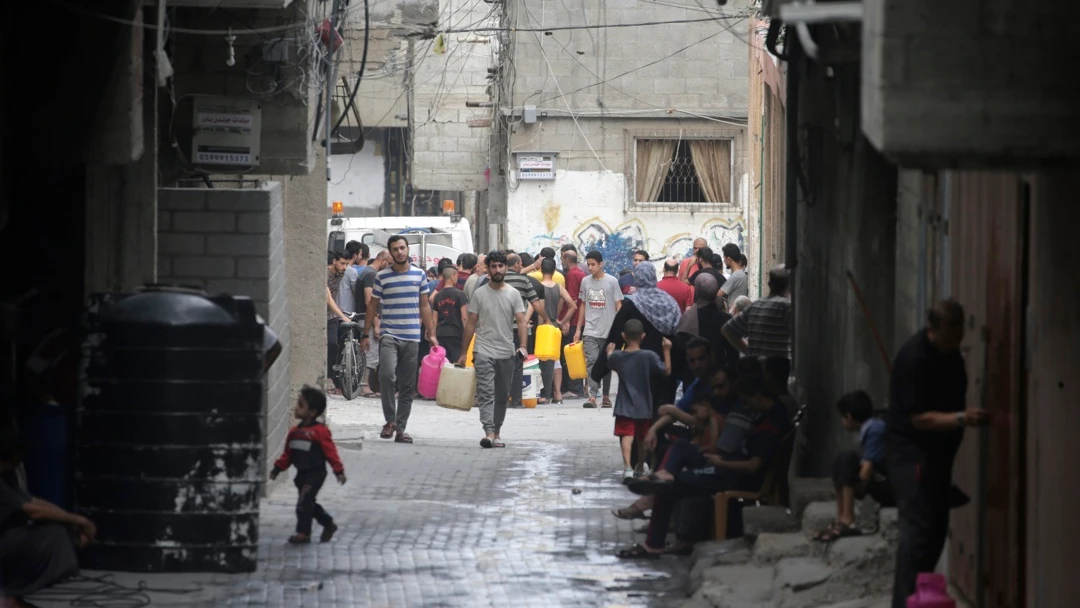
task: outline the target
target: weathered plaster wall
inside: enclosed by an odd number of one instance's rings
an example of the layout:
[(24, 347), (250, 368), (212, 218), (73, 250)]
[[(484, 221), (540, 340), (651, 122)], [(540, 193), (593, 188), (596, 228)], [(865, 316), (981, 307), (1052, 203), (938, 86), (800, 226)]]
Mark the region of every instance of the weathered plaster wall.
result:
[[(570, 243), (580, 246), (601, 248), (617, 269), (628, 265), (633, 249), (644, 248), (655, 258), (666, 256), (682, 257), (690, 252), (693, 239), (703, 235), (717, 251), (723, 244), (734, 242), (745, 248), (749, 245), (746, 212), (749, 182), (745, 170), (745, 128), (699, 120), (661, 119), (633, 119), (615, 120), (579, 119), (578, 124), (567, 118), (546, 118), (531, 125), (519, 124), (511, 138), (511, 150), (558, 151), (557, 176), (553, 181), (517, 181), (513, 166), (509, 169), (507, 245), (532, 251), (543, 246)], [(699, 212), (642, 210), (630, 203), (632, 198), (634, 137), (638, 135), (678, 135), (681, 127), (683, 133), (731, 138), (733, 157), (732, 204), (719, 205), (705, 204)]]
[(556, 180), (547, 182), (524, 182), (510, 196), (507, 247), (534, 252), (543, 247), (573, 243), (581, 250), (600, 249), (604, 254), (610, 271), (615, 271), (630, 266), (631, 251), (641, 248), (649, 251), (652, 259), (670, 256), (681, 258), (691, 251), (692, 241), (698, 236), (705, 236), (714, 250), (731, 241), (744, 246), (746, 228), (740, 210), (734, 206), (728, 213), (637, 213), (624, 211), (625, 180), (623, 174), (579, 171), (560, 171)]

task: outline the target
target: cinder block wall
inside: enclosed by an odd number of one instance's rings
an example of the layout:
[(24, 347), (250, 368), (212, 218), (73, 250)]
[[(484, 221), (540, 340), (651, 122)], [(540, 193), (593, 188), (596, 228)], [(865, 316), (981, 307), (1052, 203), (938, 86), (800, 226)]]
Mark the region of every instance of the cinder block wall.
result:
[(242, 189), (164, 188), (159, 190), (158, 213), (158, 275), (160, 283), (186, 285), (204, 289), (211, 295), (226, 293), (251, 297), (259, 313), (279, 336), (283, 346), (283, 353), (267, 374), (265, 404), (265, 456), (268, 464), (279, 452), (289, 425), (289, 390), (291, 354), (290, 319), (287, 300), (282, 186), (276, 182), (260, 182), (257, 187)]

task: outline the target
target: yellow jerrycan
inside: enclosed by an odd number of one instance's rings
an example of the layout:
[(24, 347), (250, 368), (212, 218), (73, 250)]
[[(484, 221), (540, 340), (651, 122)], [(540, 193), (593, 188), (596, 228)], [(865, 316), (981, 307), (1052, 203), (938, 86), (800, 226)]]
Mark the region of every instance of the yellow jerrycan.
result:
[(585, 379), (587, 375), (586, 360), (584, 352), (583, 342), (576, 342), (565, 346), (564, 353), (568, 375), (572, 380)]

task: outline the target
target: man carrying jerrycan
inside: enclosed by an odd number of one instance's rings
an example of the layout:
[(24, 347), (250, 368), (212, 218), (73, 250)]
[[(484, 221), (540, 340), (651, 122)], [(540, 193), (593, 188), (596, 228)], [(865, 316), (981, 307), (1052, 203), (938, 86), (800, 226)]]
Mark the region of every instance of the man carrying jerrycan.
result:
[(507, 255), (502, 251), (491, 251), (486, 258), (489, 282), (476, 289), (468, 303), (468, 316), (462, 339), (461, 353), (457, 362), (460, 366), (466, 363), (468, 347), (474, 336), (473, 359), (476, 381), (475, 399), (480, 411), (480, 420), (486, 436), (479, 442), (482, 448), (505, 448), (500, 433), (505, 417), (514, 369), (528, 354), (525, 347), (514, 349), (514, 320), (518, 331), (518, 344), (527, 345), (527, 327), (524, 302), (518, 291), (505, 283), (507, 268)]

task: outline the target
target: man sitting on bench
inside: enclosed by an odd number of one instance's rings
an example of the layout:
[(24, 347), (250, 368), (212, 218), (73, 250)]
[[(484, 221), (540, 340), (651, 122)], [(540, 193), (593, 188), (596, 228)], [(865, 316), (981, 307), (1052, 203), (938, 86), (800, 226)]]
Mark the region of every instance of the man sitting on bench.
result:
[[(734, 409), (727, 417), (717, 448), (717, 453), (704, 455), (705, 467), (681, 470), (669, 481), (659, 478), (647, 481), (636, 481), (628, 487), (637, 494), (656, 494), (645, 542), (617, 552), (617, 556), (624, 559), (653, 558), (665, 553), (665, 543), (672, 514), (678, 499), (708, 497), (718, 492), (737, 490), (757, 491), (761, 486), (784, 438), (791, 429), (791, 422), (787, 411), (760, 376), (741, 377), (736, 389), (743, 407)], [(678, 455), (670, 454), (669, 459)]]

